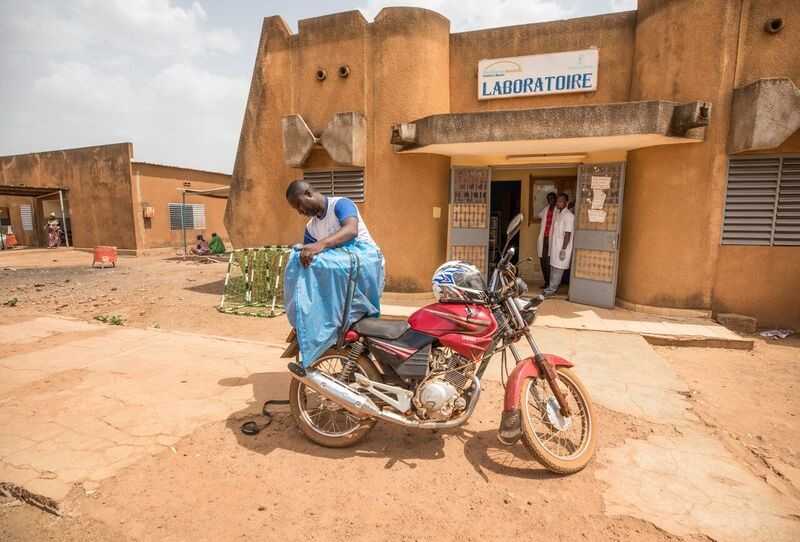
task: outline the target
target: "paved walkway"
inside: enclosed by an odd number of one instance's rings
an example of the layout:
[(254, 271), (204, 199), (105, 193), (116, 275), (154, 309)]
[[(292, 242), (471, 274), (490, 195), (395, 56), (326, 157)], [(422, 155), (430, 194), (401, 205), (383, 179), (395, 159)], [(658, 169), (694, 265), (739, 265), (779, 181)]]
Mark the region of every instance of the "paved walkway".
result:
[[(103, 480), (149, 455), (167, 453), (178, 440), (206, 424), (228, 419), (232, 412), (252, 412), (254, 388), (259, 397), (285, 398), (289, 380), (279, 345), (162, 331), (112, 327), (49, 317), (0, 326), (0, 481), (44, 498), (42, 502), (55, 507), (75, 488), (91, 494)], [(798, 505), (782, 496), (736, 461), (730, 452), (695, 417), (682, 393), (688, 388), (642, 337), (636, 335), (548, 328), (534, 329), (543, 349), (570, 358), (598, 404), (667, 428), (657, 434), (599, 449), (597, 477), (605, 483), (603, 496), (607, 513), (636, 516), (676, 534), (702, 533), (718, 540), (799, 540)], [(487, 379), (499, 379), (497, 359), (487, 373)], [(250, 382), (250, 374), (269, 375), (258, 382)]]
[[(709, 319), (701, 318), (680, 318), (652, 315), (619, 308), (606, 309), (572, 303), (563, 299), (548, 299), (542, 306), (533, 327), (547, 327), (552, 328), (638, 334), (654, 344), (752, 349), (754, 340), (739, 335)], [(405, 300), (395, 293), (395, 297), (388, 297), (381, 307), (383, 315), (389, 317), (406, 318), (420, 307), (433, 300)]]

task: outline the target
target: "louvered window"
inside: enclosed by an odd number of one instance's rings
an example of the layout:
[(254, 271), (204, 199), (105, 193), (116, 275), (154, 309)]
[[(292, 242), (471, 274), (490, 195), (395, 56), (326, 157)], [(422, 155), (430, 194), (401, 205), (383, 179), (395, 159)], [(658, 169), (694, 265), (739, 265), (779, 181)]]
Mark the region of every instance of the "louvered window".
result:
[(169, 203), (168, 206), (171, 230), (192, 229), (206, 229), (206, 216), (204, 204), (191, 204)]
[(800, 157), (758, 157), (748, 158), (730, 158), (728, 165), (728, 174), (722, 240), (722, 244), (755, 245), (800, 245)]
[(33, 214), (31, 205), (24, 204), (20, 206), (20, 212), (22, 225), (24, 231), (33, 231)]
[(304, 172), (304, 180), (309, 183), (316, 189), (324, 195), (346, 197), (356, 202), (365, 202), (364, 172), (363, 169), (352, 169), (350, 170), (318, 171), (310, 171)]

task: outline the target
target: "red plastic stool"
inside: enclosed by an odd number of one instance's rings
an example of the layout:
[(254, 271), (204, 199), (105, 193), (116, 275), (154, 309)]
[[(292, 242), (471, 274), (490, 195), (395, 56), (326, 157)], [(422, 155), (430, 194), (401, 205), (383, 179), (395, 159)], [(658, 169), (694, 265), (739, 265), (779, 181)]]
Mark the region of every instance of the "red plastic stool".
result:
[(117, 247), (111, 246), (98, 246), (94, 248), (94, 253), (92, 267), (99, 263), (101, 264), (102, 268), (105, 268), (108, 263), (113, 267), (115, 267), (117, 260)]

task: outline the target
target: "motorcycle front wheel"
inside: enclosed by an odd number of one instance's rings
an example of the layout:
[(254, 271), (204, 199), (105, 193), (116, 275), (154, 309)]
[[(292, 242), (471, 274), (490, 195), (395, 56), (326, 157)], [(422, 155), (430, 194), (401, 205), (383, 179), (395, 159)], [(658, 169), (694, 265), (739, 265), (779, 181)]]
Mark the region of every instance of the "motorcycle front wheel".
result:
[[(322, 396), (296, 379), (292, 379), (289, 392), (290, 409), (298, 428), (312, 441), (322, 446), (336, 448), (352, 446), (361, 441), (374, 426), (377, 420), (370, 418), (359, 418), (332, 401)], [(326, 352), (310, 366), (335, 378), (339, 376), (347, 360), (346, 351), (331, 349)], [(380, 381), (380, 375), (371, 362), (362, 355), (358, 360), (355, 372), (359, 372), (371, 380)], [(354, 377), (351, 373), (346, 383), (355, 382)]]
[(571, 416), (567, 417), (562, 416), (558, 402), (544, 378), (530, 378), (521, 386), (520, 407), (521, 423), (523, 442), (535, 459), (550, 471), (560, 474), (570, 474), (580, 471), (587, 465), (594, 455), (596, 446), (596, 432), (591, 399), (587, 391), (575, 373), (564, 367), (558, 367), (557, 372), (559, 385), (571, 411)]

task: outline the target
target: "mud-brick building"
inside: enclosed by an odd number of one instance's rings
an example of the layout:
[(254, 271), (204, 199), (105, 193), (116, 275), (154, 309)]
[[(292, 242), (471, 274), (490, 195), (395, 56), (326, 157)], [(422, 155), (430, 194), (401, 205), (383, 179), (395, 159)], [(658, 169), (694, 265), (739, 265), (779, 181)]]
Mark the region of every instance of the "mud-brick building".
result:
[[(223, 220), (230, 175), (172, 166), (133, 161), (133, 144), (123, 143), (90, 147), (0, 157), (0, 229), (11, 227), (21, 245), (46, 246), (46, 224), (48, 215), (53, 212), (61, 219), (63, 209), (70, 244), (79, 248), (92, 248), (99, 245), (115, 246), (124, 253), (140, 254), (149, 249), (183, 246), (184, 229), (190, 245), (197, 234), (205, 234), (207, 239), (213, 231), (228, 239)], [(216, 197), (191, 193), (183, 194), (185, 190), (204, 192)]]
[(448, 257), (469, 260), (488, 272), (504, 236), (505, 223), (518, 211), (526, 216), (518, 250), (522, 274), (535, 283), (541, 277), (535, 249), (540, 223), (537, 216), (549, 191), (567, 192), (576, 205), (577, 224), (569, 297), (576, 302), (608, 306), (615, 303), (647, 310), (682, 309), (704, 312), (734, 312), (757, 316), (762, 326), (800, 324), (800, 14), (794, 0), (639, 0), (637, 11), (452, 34), (447, 18), (422, 8), (385, 8), (370, 22), (355, 11), (302, 20), (293, 34), (279, 16), (264, 20), (232, 181), (226, 223), (235, 245), (301, 241), (302, 220), (281, 202), (288, 181), (305, 177), (327, 193), (354, 197), (371, 232), (386, 253), (389, 289), (427, 290), (432, 271)]

